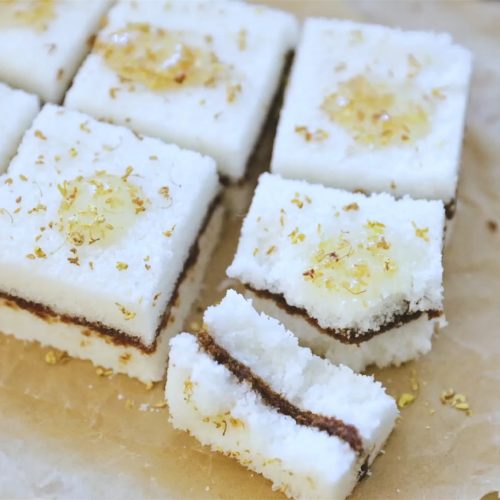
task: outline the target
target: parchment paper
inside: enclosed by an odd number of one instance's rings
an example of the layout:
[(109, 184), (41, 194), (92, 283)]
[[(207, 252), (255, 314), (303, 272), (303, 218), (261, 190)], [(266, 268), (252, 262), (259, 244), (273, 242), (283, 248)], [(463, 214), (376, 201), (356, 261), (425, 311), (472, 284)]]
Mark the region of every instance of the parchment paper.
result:
[[(358, 2), (272, 2), (302, 15), (332, 15), (412, 28), (450, 31), (458, 41), (469, 47), (475, 54), (475, 67), (465, 141), (457, 223), (445, 256), (446, 313), (450, 324), (435, 340), (432, 354), (406, 366), (374, 372), (395, 397), (411, 389), (410, 377), (413, 369), (421, 385), (415, 403), (403, 409), (400, 422), (374, 466), (371, 477), (360, 483), (352, 498), (389, 499), (478, 499), (487, 493), (500, 490), (500, 341), (499, 337), (500, 301), (500, 230), (493, 231), (500, 214), (500, 2), (404, 2)], [(186, 434), (174, 431), (168, 423), (166, 408), (149, 409), (145, 404), (161, 403), (164, 388), (159, 384), (149, 391), (142, 384), (123, 376), (99, 377), (90, 363), (73, 360), (53, 366), (44, 361), (47, 350), (0, 335), (0, 497), (57, 496), (67, 498), (264, 498), (281, 496), (271, 492), (270, 483), (225, 457), (209, 452)], [(242, 186), (231, 188), (225, 198), (231, 213), (202, 296), (195, 308), (191, 320), (199, 318), (202, 307), (219, 299), (228, 284), (223, 275), (234, 251), (245, 203), (259, 170), (266, 168), (272, 139), (272, 123), (252, 163), (250, 179)], [(440, 403), (440, 394), (449, 387), (467, 396), (473, 414), (469, 415)]]

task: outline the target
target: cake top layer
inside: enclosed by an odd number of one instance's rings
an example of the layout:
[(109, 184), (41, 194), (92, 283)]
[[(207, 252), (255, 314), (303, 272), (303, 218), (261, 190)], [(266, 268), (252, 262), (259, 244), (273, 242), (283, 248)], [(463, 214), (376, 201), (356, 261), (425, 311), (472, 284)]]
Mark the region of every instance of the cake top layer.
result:
[(274, 153), (273, 168), (276, 173), (318, 181), (337, 187), (392, 192), (396, 194), (413, 194), (417, 197), (441, 198), (448, 202), (455, 194), (466, 102), (471, 69), (471, 53), (455, 43), (448, 34), (405, 31), (386, 27), (330, 19), (310, 18), (305, 23), (281, 120)]
[(33, 119), (39, 110), (40, 105), (37, 97), (21, 90), (13, 89), (0, 82), (0, 129), (2, 133), (0, 137), (0, 173), (4, 172), (10, 159), (14, 154), (24, 132), (30, 125)]
[(236, 256), (227, 271), (228, 276), (238, 279), (256, 289), (282, 296), (289, 305), (302, 309), (323, 328), (352, 330), (349, 334), (356, 334), (379, 329), (393, 320), (395, 316), (412, 312), (442, 309), (442, 250), (444, 215), (442, 202), (405, 199), (397, 200), (386, 194), (366, 196), (310, 184), (303, 181), (285, 180), (272, 174), (263, 174), (260, 178), (249, 212), (245, 219)]
[(0, 233), (3, 237), (0, 252), (0, 291), (47, 306), (59, 313), (86, 319), (138, 338), (147, 345), (153, 341), (162, 314), (169, 301), (190, 249), (196, 239), (208, 209), (218, 190), (215, 162), (211, 159), (160, 141), (135, 135), (127, 129), (98, 122), (85, 115), (52, 105), (46, 105), (25, 135), (18, 152), (6, 174), (0, 178)]
[[(92, 53), (86, 60), (66, 98), (66, 105), (99, 117), (130, 125), (133, 129), (208, 154), (216, 159), (221, 172), (233, 178), (241, 177), (279, 79), (285, 53), (293, 47), (298, 36), (298, 23), (292, 15), (276, 10), (235, 1), (125, 2), (121, 1), (109, 13), (107, 24), (99, 34)], [(144, 107), (148, 107), (149, 113), (143, 114)]]
[(86, 2), (77, 2), (65, 0), (11, 0), (0, 2), (0, 78), (14, 86), (26, 89), (41, 96), (44, 100), (56, 102), (60, 100), (82, 57), (90, 48), (90, 38), (97, 27), (100, 18), (109, 4), (109, 0)]
[(300, 347), (296, 337), (275, 319), (259, 313), (252, 307), (252, 303), (230, 289), (220, 304), (207, 309), (204, 316), (204, 322), (209, 333), (218, 344), (229, 352), (231, 356), (248, 367), (256, 375), (263, 379), (271, 389), (299, 408), (318, 414), (336, 418), (356, 428), (362, 438), (365, 449), (371, 449), (372, 445), (380, 439), (381, 428), (392, 428), (397, 412), (394, 400), (386, 394), (382, 385), (371, 377), (357, 374), (345, 366), (337, 366), (312, 354), (309, 349)]

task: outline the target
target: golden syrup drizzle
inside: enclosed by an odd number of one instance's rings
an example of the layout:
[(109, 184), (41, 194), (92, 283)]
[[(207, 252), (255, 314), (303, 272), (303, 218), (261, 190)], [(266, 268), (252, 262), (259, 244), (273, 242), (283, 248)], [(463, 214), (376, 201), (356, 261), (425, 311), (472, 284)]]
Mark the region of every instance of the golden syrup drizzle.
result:
[(200, 85), (213, 86), (227, 75), (228, 69), (211, 49), (191, 46), (184, 42), (180, 33), (172, 32), (143, 23), (129, 23), (126, 28), (113, 32), (104, 39), (99, 39), (95, 46), (95, 50), (102, 55), (108, 66), (123, 79), (144, 85), (150, 89), (156, 91), (174, 90), (183, 87)]
[(312, 257), (312, 266), (303, 272), (304, 279), (319, 287), (339, 293), (345, 293), (372, 297), (378, 294), (383, 283), (387, 281), (388, 277), (394, 278), (399, 270), (396, 259), (391, 250), (393, 245), (384, 237), (385, 229), (384, 224), (374, 221), (367, 221), (363, 228), (361, 239), (352, 239), (346, 234), (322, 240), (317, 247)]
[(66, 236), (68, 241), (75, 246), (99, 244), (110, 244), (121, 238), (139, 215), (144, 212), (149, 202), (144, 196), (142, 189), (129, 180), (129, 173), (121, 177), (101, 171), (90, 177), (78, 177), (71, 181), (65, 181), (57, 186), (62, 198), (58, 211), (59, 218), (59, 228)]
[(29, 27), (39, 31), (45, 31), (48, 27), (49, 23), (55, 18), (55, 9), (54, 0), (0, 0), (0, 27)]
[(410, 83), (397, 87), (381, 82), (370, 81), (365, 76), (357, 76), (340, 84), (337, 91), (326, 96), (321, 106), (322, 110), (326, 112), (330, 119), (344, 128), (359, 144), (381, 147), (404, 145), (411, 144), (425, 136), (429, 131), (429, 114), (431, 110), (428, 102), (423, 99), (412, 87)]

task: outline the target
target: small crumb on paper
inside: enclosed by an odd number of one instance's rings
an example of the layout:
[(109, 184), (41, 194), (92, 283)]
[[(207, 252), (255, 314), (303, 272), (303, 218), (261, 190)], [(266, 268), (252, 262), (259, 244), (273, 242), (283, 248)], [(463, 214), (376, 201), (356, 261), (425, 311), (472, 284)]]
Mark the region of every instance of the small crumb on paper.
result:
[(400, 395), (397, 400), (397, 404), (399, 408), (403, 408), (411, 404), (415, 401), (416, 397), (414, 394), (405, 392)]
[(443, 405), (447, 405), (464, 412), (469, 416), (471, 415), (470, 406), (465, 395), (460, 393), (456, 393), (454, 389), (450, 388), (450, 389), (445, 390), (441, 393), (440, 400)]
[(405, 392), (400, 395), (397, 399), (397, 404), (400, 409), (410, 405), (416, 400), (420, 387), (420, 383), (417, 377), (416, 371), (412, 369), (410, 373), (410, 379), (409, 379), (411, 391)]
[(66, 353), (62, 351), (50, 350), (45, 355), (44, 359), (47, 364), (51, 365), (55, 365), (62, 364), (68, 361), (69, 357)]
[(108, 377), (114, 374), (112, 369), (106, 369), (101, 367), (97, 367), (96, 370), (96, 374), (101, 377)]

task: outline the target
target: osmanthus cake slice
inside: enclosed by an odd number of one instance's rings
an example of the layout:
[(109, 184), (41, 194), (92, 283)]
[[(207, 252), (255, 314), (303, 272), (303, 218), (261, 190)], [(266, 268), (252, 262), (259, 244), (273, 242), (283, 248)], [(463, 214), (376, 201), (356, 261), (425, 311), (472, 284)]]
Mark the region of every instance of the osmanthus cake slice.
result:
[(11, 85), (39, 95), (44, 101), (59, 102), (83, 58), (90, 49), (100, 21), (110, 4), (110, 0), (83, 2), (67, 0), (9, 0), (0, 2), (0, 79)]
[(28, 93), (21, 90), (13, 89), (0, 82), (0, 128), (1, 132), (0, 139), (0, 174), (5, 171), (9, 162), (14, 155), (25, 131), (28, 129), (40, 108), (39, 100), (37, 96)]
[(285, 177), (301, 179), (343, 189), (371, 192), (388, 192), (397, 196), (409, 195), (415, 198), (440, 199), (445, 203), (449, 219), (454, 213), (465, 115), (471, 71), (471, 52), (452, 41), (450, 34), (409, 31), (336, 19), (310, 18), (305, 23), (277, 133), (272, 162), (272, 171)]
[(211, 253), (217, 241), (222, 215), (216, 201), (219, 187), (213, 159), (153, 139), (139, 137), (124, 128), (98, 122), (85, 115), (47, 104), (26, 133), (17, 154), (5, 175), (0, 178), (0, 332), (67, 351), (71, 355), (146, 381), (161, 380), (165, 371), (169, 336), (179, 331), (195, 297)]
[(443, 312), (442, 257), (444, 210), (442, 201), (413, 200), (406, 197), (398, 200), (387, 194), (375, 194), (368, 196), (282, 178), (271, 174), (263, 174), (260, 178), (250, 209), (244, 221), (236, 255), (226, 274), (244, 283), (257, 308), (277, 317), (316, 353), (360, 371), (372, 363), (380, 367), (405, 362), (429, 351), (434, 329), (445, 324)]
[(207, 309), (204, 316), (204, 330), (197, 335), (184, 333), (172, 338), (166, 389), (166, 396), (173, 426), (188, 431), (203, 444), (237, 459), (243, 465), (261, 474), (272, 481), (273, 487), (294, 498), (326, 498), (341, 499), (349, 495), (359, 479), (364, 476), (393, 428), (398, 412), (394, 401), (373, 378), (356, 374), (344, 366), (336, 366), (312, 354), (310, 350), (299, 346), (296, 337), (275, 319), (256, 312), (251, 303), (230, 289), (220, 304)]
[(65, 99), (66, 105), (102, 119), (129, 126), (137, 132), (160, 138), (211, 156), (217, 161), (219, 172), (229, 179), (237, 180), (242, 177), (278, 87), (288, 54), (292, 51), (298, 38), (298, 22), (291, 14), (262, 6), (236, 1), (176, 1), (118, 2), (109, 13), (107, 25), (99, 33), (93, 50), (79, 71)]

